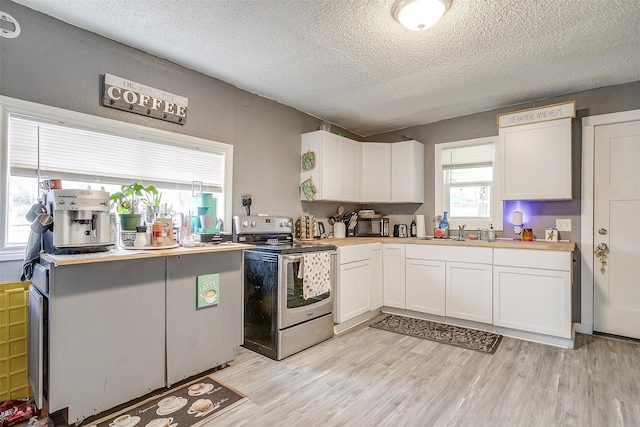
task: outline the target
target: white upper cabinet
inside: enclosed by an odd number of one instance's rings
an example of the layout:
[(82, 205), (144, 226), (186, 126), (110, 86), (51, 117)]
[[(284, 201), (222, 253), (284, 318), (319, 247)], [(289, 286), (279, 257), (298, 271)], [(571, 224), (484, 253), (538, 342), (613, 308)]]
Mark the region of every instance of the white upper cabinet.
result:
[(412, 140), (395, 143), (362, 143), (362, 203), (424, 203), (424, 147), (422, 143)]
[(391, 144), (381, 143), (361, 143), (362, 167), (362, 173), (361, 177), (362, 181), (361, 191), (362, 202), (368, 203), (381, 202), (383, 203), (391, 201)]
[(347, 138), (324, 131), (319, 131), (302, 134), (301, 139), (301, 200), (332, 201), (339, 201), (360, 202), (360, 144)]
[(424, 203), (424, 145), (414, 140), (391, 144), (391, 202), (399, 203), (401, 202)]
[(372, 203), (424, 203), (424, 147), (422, 143), (413, 140), (395, 143), (361, 143), (324, 131), (317, 131), (301, 134), (301, 201), (334, 201)]
[(571, 118), (557, 120), (510, 127), (500, 129), (499, 133), (503, 171), (502, 182), (503, 200), (566, 200), (572, 198), (571, 126)]

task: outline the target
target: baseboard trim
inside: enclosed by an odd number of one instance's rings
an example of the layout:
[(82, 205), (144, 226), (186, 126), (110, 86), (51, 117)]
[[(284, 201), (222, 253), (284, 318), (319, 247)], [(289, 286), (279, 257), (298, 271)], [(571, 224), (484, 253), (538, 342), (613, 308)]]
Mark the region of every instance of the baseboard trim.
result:
[(593, 325), (589, 325), (580, 323), (574, 323), (575, 331), (575, 332), (585, 334), (593, 335), (594, 330), (593, 329)]

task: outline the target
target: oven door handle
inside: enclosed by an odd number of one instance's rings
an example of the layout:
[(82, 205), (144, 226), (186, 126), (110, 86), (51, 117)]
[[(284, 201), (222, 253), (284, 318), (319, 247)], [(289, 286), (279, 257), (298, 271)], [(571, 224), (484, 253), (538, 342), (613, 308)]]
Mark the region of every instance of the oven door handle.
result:
[[(293, 261), (302, 260), (304, 257), (304, 255), (287, 255), (283, 257), (284, 260), (289, 261)], [(337, 253), (337, 251), (328, 251), (330, 252), (323, 251), (323, 253), (327, 253), (330, 255), (336, 255)]]

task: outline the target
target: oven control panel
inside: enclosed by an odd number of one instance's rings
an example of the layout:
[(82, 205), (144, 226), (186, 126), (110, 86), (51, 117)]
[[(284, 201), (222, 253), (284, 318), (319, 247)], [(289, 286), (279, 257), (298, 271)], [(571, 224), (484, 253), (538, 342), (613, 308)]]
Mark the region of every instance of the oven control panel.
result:
[(259, 234), (282, 233), (293, 233), (293, 218), (258, 215), (253, 216), (234, 216), (232, 226), (234, 235), (245, 234)]

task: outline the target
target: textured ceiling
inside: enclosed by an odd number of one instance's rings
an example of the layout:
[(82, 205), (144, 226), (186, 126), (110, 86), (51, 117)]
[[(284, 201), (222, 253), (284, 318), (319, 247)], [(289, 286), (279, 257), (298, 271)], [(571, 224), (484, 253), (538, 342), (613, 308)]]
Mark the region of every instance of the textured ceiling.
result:
[(640, 0), (456, 0), (440, 22), (430, 30), (415, 32), (404, 29), (392, 17), (393, 0), (13, 0), (21, 4), (82, 28), (206, 74), (246, 90), (295, 108), (364, 136), (583, 90), (640, 80)]

